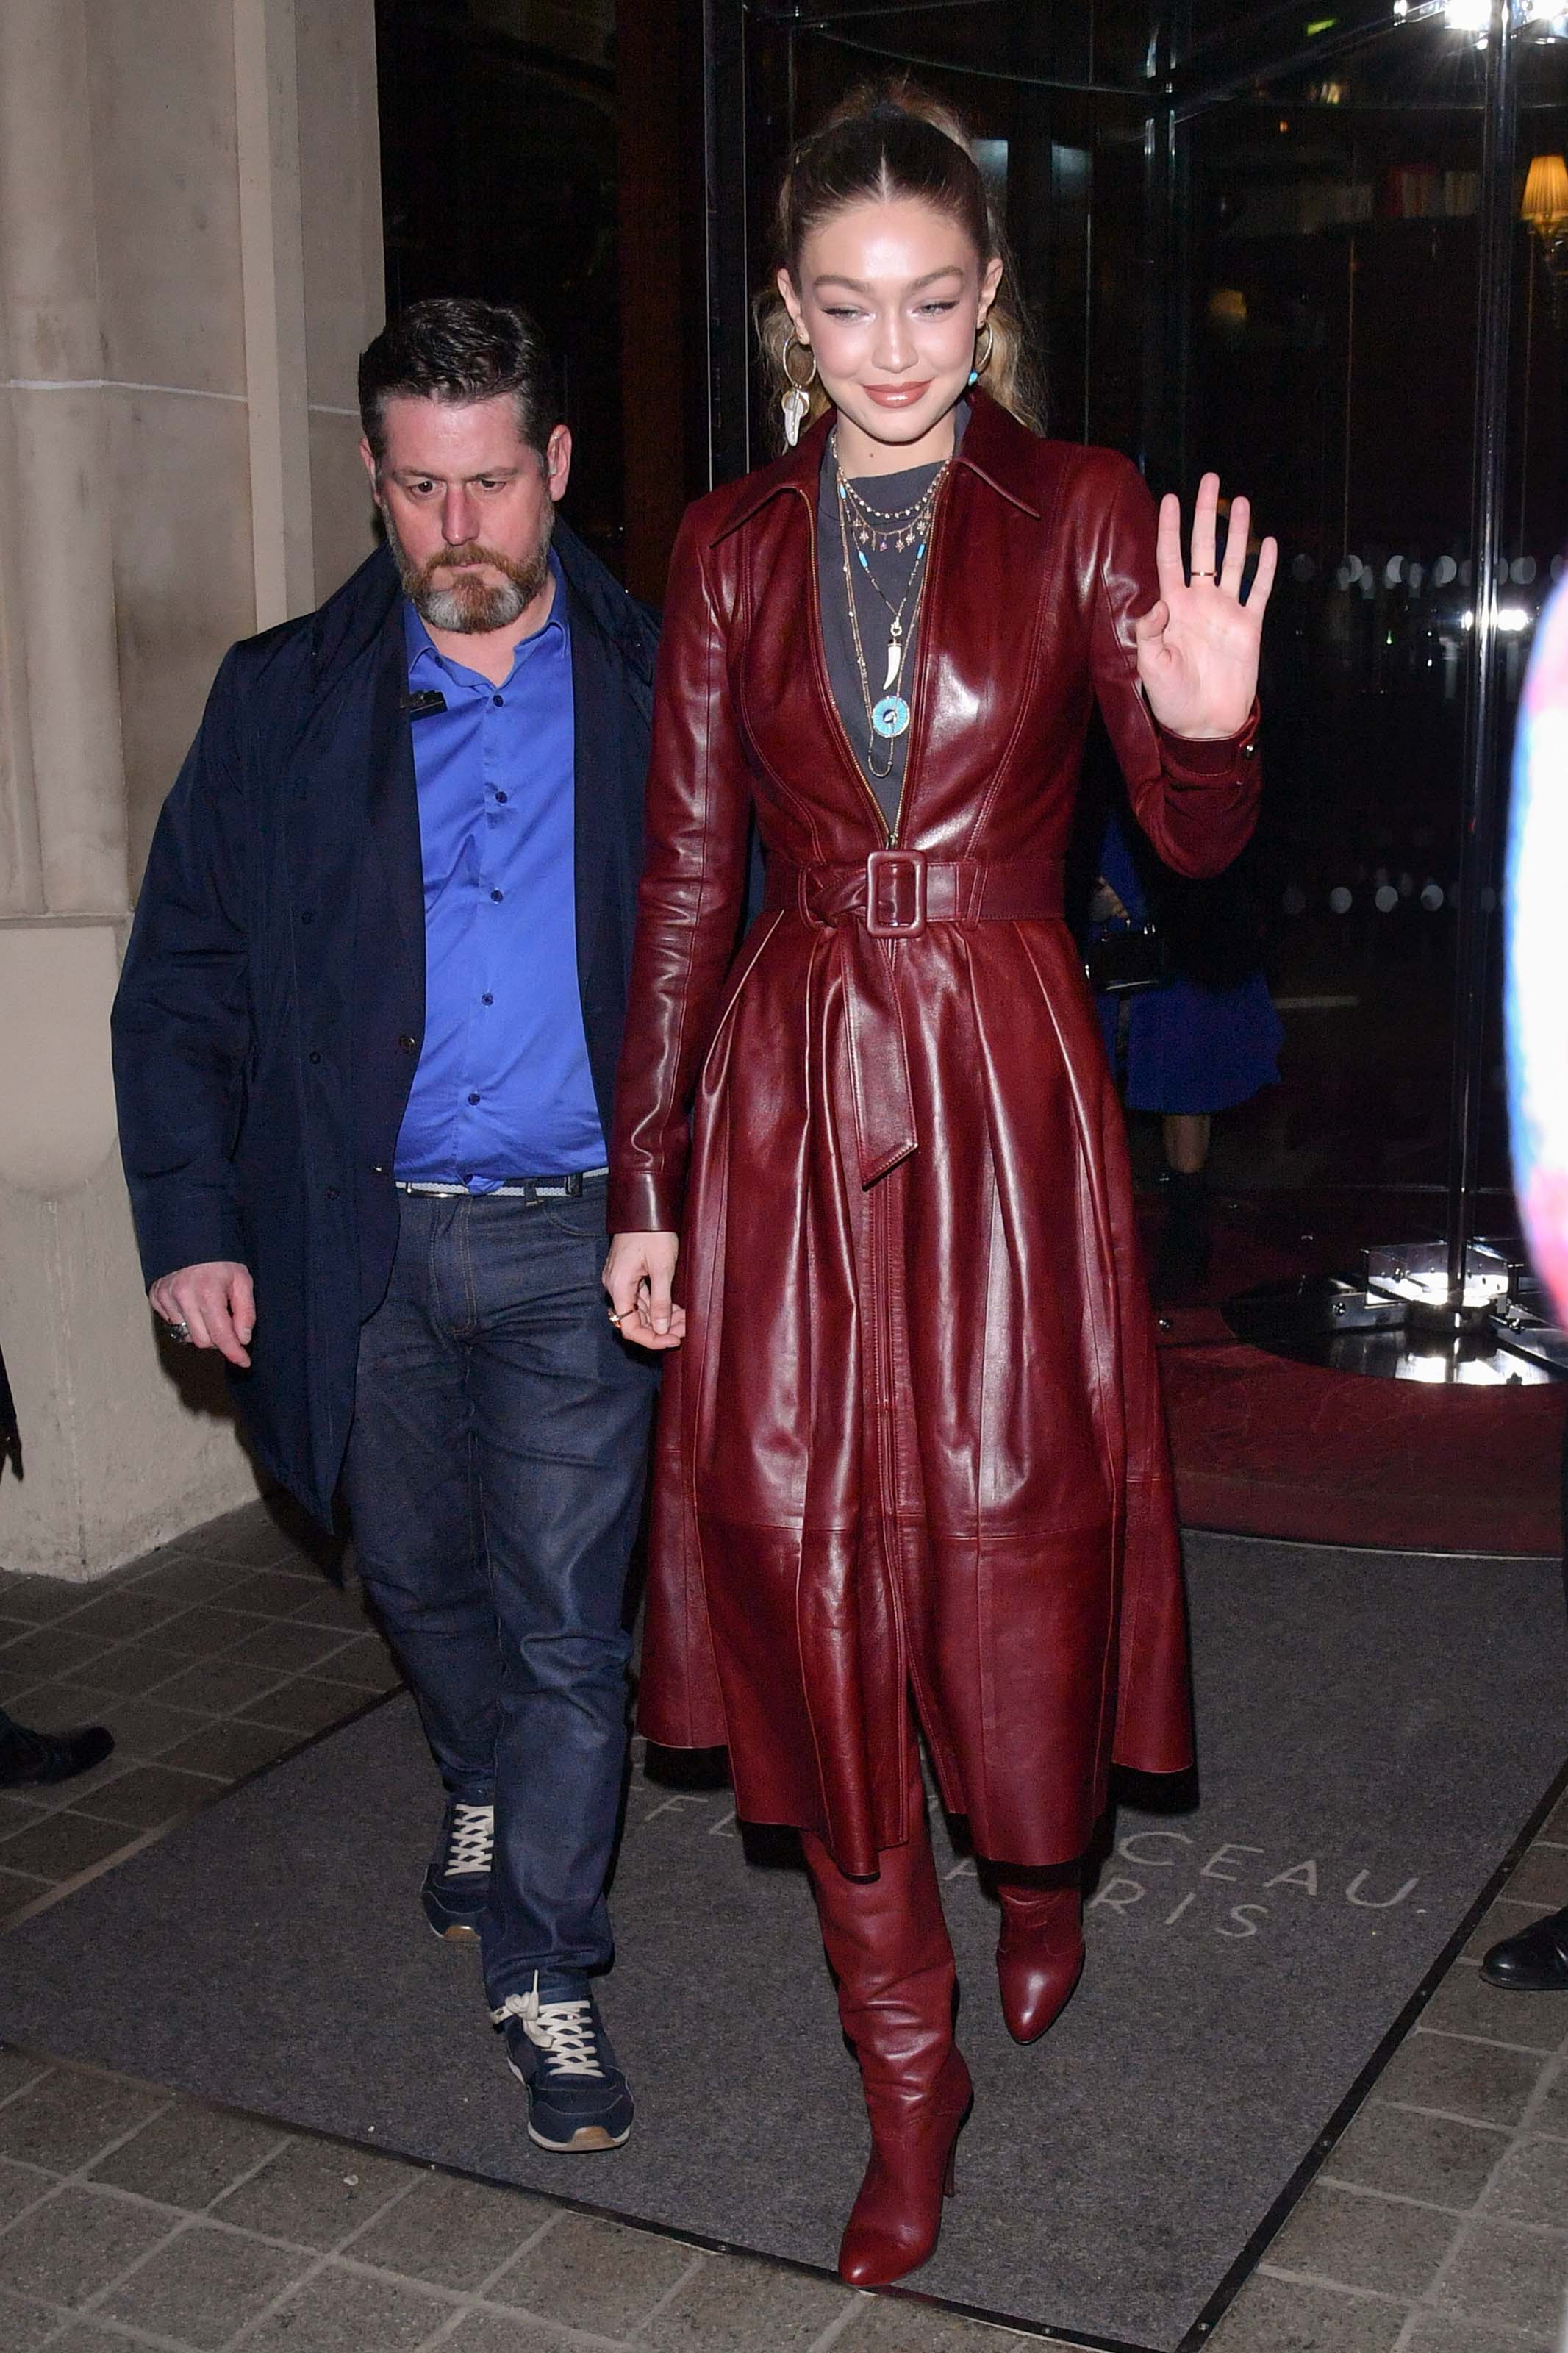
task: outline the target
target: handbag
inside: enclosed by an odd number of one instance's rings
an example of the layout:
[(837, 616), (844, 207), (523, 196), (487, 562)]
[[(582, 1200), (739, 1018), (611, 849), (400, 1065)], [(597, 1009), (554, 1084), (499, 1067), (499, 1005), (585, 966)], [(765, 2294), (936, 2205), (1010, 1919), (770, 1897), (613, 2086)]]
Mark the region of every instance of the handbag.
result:
[(1171, 977), (1165, 937), (1154, 924), (1148, 923), (1124, 928), (1105, 928), (1090, 940), (1085, 958), (1085, 971), (1092, 992), (1121, 997), (1164, 987)]

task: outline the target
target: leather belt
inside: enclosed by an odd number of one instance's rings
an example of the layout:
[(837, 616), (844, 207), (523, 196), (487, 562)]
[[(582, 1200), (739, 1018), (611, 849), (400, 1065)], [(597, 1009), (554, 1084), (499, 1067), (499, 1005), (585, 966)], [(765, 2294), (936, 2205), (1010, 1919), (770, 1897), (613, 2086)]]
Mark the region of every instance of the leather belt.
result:
[(889, 849), (870, 852), (863, 863), (794, 863), (772, 854), (767, 860), (763, 911), (794, 911), (810, 924), (834, 931), (833, 953), (843, 980), (858, 1172), (867, 1187), (920, 1147), (895, 959), (873, 943), (921, 937), (931, 924), (953, 922), (1052, 920), (1063, 913), (1063, 869), (1059, 860), (1039, 857), (1005, 861), (936, 859), (916, 849)]
[(887, 849), (871, 852), (862, 864), (827, 862), (795, 865), (773, 854), (768, 858), (763, 904), (768, 912), (790, 907), (814, 923), (834, 924), (849, 915), (859, 915), (872, 937), (918, 937), (930, 923), (953, 921), (1060, 919), (1064, 912), (1062, 861), (1041, 857), (1007, 860), (942, 860), (915, 849)]

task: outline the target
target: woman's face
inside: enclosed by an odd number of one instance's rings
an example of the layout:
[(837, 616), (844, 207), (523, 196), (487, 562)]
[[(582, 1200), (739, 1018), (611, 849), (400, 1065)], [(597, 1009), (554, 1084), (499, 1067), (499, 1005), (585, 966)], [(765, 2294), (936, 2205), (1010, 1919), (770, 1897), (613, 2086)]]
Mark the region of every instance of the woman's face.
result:
[(830, 216), (806, 239), (801, 255), (798, 284), (781, 269), (778, 285), (799, 337), (812, 347), (824, 389), (841, 415), (873, 440), (900, 447), (920, 443), (946, 416), (968, 384), (977, 334), (1003, 275), (1000, 259), (984, 261), (963, 227), (942, 212), (915, 198), (858, 203)]

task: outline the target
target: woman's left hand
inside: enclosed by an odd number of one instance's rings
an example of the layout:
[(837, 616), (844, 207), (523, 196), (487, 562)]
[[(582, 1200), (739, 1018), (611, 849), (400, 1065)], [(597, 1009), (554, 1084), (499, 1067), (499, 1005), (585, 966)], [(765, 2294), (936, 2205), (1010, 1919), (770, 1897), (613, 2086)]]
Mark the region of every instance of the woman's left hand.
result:
[(1249, 594), (1244, 603), (1240, 592), (1248, 543), (1250, 504), (1242, 495), (1231, 500), (1224, 567), (1215, 578), (1218, 476), (1205, 473), (1196, 498), (1191, 540), (1192, 580), (1188, 581), (1182, 556), (1180, 501), (1169, 492), (1160, 503), (1157, 545), (1159, 599), (1148, 614), (1134, 621), (1139, 673), (1149, 706), (1159, 723), (1173, 734), (1196, 740), (1220, 740), (1235, 734), (1245, 725), (1256, 697), (1261, 623), (1275, 575), (1279, 549), (1272, 536), (1262, 541)]

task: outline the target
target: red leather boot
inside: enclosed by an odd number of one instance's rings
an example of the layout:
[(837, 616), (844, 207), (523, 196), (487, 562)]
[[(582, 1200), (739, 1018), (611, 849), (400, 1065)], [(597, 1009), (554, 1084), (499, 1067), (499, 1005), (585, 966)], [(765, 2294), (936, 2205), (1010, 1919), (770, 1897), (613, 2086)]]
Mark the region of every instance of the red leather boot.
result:
[(889, 2284), (928, 2261), (938, 2241), (943, 2192), (952, 2195), (955, 2143), (973, 2096), (969, 2072), (953, 2042), (952, 2024), (955, 1969), (931, 1851), (922, 1794), (909, 1844), (882, 1852), (877, 1879), (852, 1879), (841, 1873), (819, 1839), (803, 1834), (826, 1949), (837, 1979), (839, 2016), (859, 2062), (872, 2139), (871, 2158), (846, 2228), (839, 2254), (838, 2272), (848, 2284), (868, 2288)]
[(997, 1966), (1004, 2017), (1012, 2037), (1020, 2043), (1030, 2043), (1043, 2035), (1065, 2007), (1079, 1981), (1084, 1963), (1080, 1867), (1076, 1863), (1057, 1870), (1024, 1873), (998, 1871), (996, 1883), (1002, 1909), (1002, 1923), (997, 1949)]

